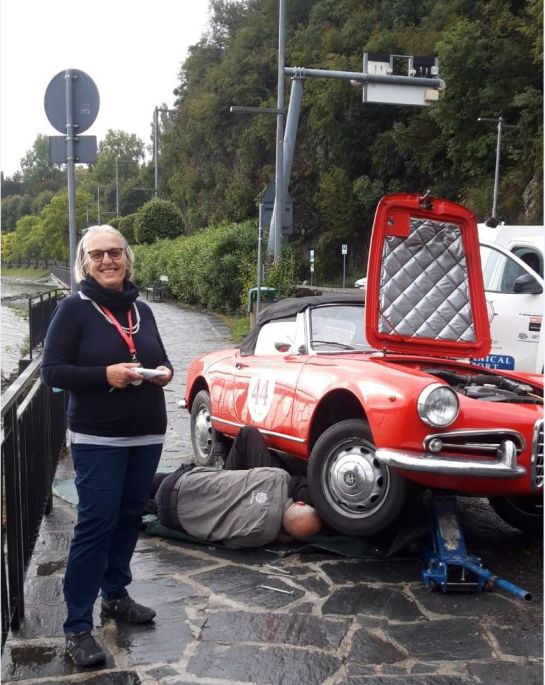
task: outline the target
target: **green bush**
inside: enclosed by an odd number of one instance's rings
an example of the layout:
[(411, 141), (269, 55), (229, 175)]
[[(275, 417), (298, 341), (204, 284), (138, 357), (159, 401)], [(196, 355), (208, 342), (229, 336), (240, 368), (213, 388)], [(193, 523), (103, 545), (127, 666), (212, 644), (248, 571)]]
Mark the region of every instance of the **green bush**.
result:
[(156, 198), (144, 204), (137, 210), (134, 222), (134, 228), (136, 240), (140, 244), (148, 243), (167, 238), (175, 238), (183, 234), (183, 219), (181, 211), (173, 202)]
[(136, 212), (122, 217), (118, 221), (117, 228), (122, 234), (131, 246), (132, 246), (137, 242), (136, 237), (135, 228)]
[[(257, 251), (257, 229), (255, 221), (247, 221), (240, 224), (227, 224), (211, 227), (196, 234), (171, 240), (161, 240), (149, 245), (135, 245), (136, 277), (139, 285), (144, 286), (165, 274), (169, 277), (172, 294), (179, 302), (222, 313), (236, 312), (246, 307), (249, 288), (255, 287)], [(276, 287), (282, 296), (292, 293), (297, 277), (297, 262), (290, 247), (284, 249), (277, 267), (268, 269), (263, 284)]]

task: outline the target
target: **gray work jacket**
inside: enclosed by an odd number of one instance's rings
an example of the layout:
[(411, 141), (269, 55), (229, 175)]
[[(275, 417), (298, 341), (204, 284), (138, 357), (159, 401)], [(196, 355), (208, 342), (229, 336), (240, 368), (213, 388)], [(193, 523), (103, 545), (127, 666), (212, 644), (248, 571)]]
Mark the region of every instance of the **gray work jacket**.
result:
[(262, 467), (245, 470), (220, 470), (209, 467), (196, 467), (181, 475), (177, 494), (176, 511), (179, 524), (187, 533), (198, 539), (206, 541), (220, 541), (230, 547), (254, 547), (272, 543), (281, 531), (283, 514), (292, 501), (287, 495), (291, 475), (279, 468)]

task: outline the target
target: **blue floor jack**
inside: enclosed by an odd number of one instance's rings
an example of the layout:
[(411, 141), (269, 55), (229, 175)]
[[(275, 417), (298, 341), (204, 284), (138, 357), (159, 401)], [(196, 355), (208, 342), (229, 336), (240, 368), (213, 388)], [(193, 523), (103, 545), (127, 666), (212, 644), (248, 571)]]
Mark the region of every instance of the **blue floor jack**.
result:
[(494, 586), (527, 601), (532, 599), (531, 593), (503, 579), (497, 577), (490, 571), (482, 567), (480, 560), (476, 557), (467, 553), (463, 533), (457, 511), (456, 498), (452, 495), (445, 495), (432, 492), (429, 502), (432, 520), (432, 537), (433, 547), (426, 546), (423, 550), (423, 556), (429, 567), (422, 572), (425, 587), (431, 590), (440, 590), (445, 593), (452, 590), (457, 591), (472, 590), (476, 591), (491, 590)]

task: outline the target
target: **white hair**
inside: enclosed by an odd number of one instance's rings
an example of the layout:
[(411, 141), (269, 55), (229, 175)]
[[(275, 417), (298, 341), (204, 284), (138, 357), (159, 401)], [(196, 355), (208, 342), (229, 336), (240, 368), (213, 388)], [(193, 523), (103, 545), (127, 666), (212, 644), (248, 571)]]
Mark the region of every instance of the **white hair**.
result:
[(78, 284), (87, 277), (87, 265), (89, 261), (89, 257), (87, 248), (90, 237), (96, 233), (101, 232), (109, 233), (119, 238), (122, 242), (126, 267), (126, 279), (132, 280), (134, 273), (134, 254), (127, 241), (120, 231), (108, 224), (90, 226), (84, 233), (77, 246), (74, 269), (75, 280)]

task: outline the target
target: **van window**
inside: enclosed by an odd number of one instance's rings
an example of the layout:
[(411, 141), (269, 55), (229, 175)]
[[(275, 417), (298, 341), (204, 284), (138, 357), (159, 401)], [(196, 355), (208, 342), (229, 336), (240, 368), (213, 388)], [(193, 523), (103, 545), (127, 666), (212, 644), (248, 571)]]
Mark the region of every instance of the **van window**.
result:
[(530, 247), (524, 246), (517, 246), (512, 249), (512, 252), (533, 269), (537, 273), (543, 278), (543, 257), (539, 252)]
[(484, 284), (485, 290), (489, 292), (505, 293), (514, 294), (514, 282), (518, 277), (527, 273), (520, 265), (513, 260), (502, 253), (488, 246), (481, 246), (481, 258)]

